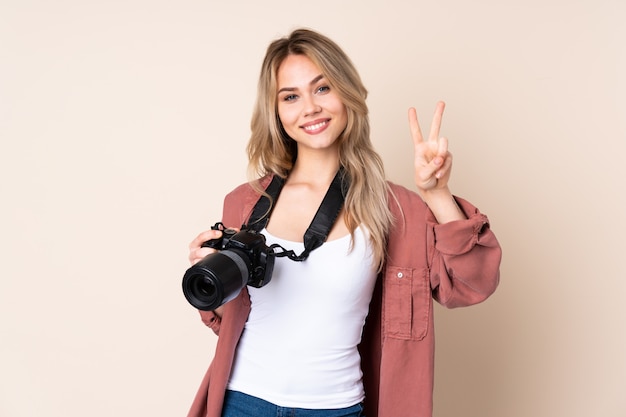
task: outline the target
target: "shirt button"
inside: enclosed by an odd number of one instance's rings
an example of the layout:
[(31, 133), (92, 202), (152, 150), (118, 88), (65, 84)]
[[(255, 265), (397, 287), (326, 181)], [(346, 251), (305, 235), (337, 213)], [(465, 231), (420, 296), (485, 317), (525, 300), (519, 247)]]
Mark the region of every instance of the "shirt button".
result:
[(398, 272), (397, 275), (398, 278), (403, 278), (403, 276), (404, 276), (402, 272)]

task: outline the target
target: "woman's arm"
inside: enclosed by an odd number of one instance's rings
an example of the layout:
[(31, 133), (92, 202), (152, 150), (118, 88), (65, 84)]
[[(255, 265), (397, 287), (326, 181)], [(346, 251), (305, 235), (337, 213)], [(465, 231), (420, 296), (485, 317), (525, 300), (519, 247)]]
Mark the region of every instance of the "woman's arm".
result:
[(428, 219), (428, 247), (433, 248), (429, 261), (431, 285), (434, 297), (443, 305), (450, 307), (466, 306), (483, 301), (495, 290), (499, 282), (499, 269), (501, 258), (501, 249), (495, 236), (490, 229), (488, 219), (469, 203), (464, 200), (454, 198), (448, 186), (452, 165), (452, 155), (448, 150), (448, 140), (439, 136), (445, 103), (439, 102), (436, 107), (428, 139), (423, 138), (415, 109), (409, 109), (409, 123), (414, 145), (415, 182), (420, 196), (433, 214)]

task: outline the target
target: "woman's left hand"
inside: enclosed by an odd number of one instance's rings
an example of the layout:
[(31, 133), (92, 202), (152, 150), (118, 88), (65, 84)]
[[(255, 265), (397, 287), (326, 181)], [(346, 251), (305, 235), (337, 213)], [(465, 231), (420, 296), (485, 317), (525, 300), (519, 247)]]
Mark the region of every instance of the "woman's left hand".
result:
[(410, 129), (414, 145), (415, 183), (420, 194), (430, 191), (447, 188), (451, 172), (452, 160), (452, 156), (448, 149), (448, 142), (446, 138), (439, 136), (442, 118), (445, 107), (445, 103), (440, 100), (437, 104), (431, 126), (430, 132), (427, 140), (424, 140), (418, 120), (415, 108), (409, 108), (409, 121)]

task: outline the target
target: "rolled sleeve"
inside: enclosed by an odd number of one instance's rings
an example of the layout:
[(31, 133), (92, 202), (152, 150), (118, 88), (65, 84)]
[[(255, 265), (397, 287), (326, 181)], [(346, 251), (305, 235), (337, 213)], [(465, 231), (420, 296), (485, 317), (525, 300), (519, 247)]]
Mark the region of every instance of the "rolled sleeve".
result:
[(477, 212), (469, 216), (468, 220), (460, 220), (451, 222), (444, 224), (437, 224), (433, 226), (435, 241), (435, 248), (443, 254), (450, 255), (459, 255), (469, 252), (475, 245), (479, 243), (480, 236), (489, 226), (488, 218), (483, 214)]
[(451, 308), (472, 305), (483, 301), (493, 293), (499, 284), (499, 268), (502, 254), (500, 246), (495, 236), (491, 230), (487, 216), (481, 213), (467, 201), (457, 198), (457, 203), (468, 219), (441, 224), (437, 224), (432, 216), (432, 240), (431, 244), (434, 249), (430, 263), (430, 272), (433, 294), (440, 304)]

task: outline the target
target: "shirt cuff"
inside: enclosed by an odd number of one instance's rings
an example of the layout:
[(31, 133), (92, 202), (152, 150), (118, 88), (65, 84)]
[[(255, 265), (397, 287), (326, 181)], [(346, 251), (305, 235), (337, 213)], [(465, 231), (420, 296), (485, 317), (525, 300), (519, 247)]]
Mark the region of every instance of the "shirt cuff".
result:
[(487, 216), (481, 213), (470, 203), (462, 199), (455, 197), (456, 202), (468, 218), (464, 220), (459, 220), (450, 222), (443, 224), (434, 224), (433, 228), (435, 240), (435, 248), (440, 252), (447, 255), (460, 255), (469, 252), (479, 241), (481, 233), (489, 227), (489, 222)]

